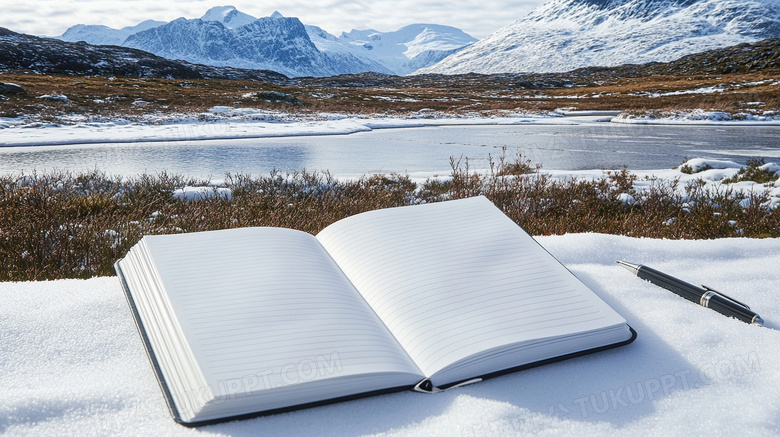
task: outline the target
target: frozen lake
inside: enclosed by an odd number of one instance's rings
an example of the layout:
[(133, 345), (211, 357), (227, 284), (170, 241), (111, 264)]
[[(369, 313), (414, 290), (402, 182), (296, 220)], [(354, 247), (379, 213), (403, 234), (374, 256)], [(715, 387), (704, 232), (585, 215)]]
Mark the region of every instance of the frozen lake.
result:
[(97, 169), (111, 174), (130, 175), (161, 172), (219, 179), (226, 173), (268, 174), (272, 169), (288, 172), (306, 170), (328, 170), (336, 176), (350, 176), (379, 172), (397, 172), (415, 175), (449, 174), (451, 158), (468, 157), (472, 169), (486, 168), (489, 154), (496, 158), (506, 145), (508, 157), (513, 159), (518, 153), (549, 170), (620, 169), (665, 169), (677, 166), (687, 158), (704, 157), (732, 160), (741, 163), (752, 157), (764, 158), (768, 161), (780, 161), (780, 126), (701, 126), (627, 125), (611, 123), (592, 123), (581, 125), (449, 126), (376, 130), (348, 135), (173, 142), (10, 147), (0, 147), (0, 174), (54, 170), (87, 171)]

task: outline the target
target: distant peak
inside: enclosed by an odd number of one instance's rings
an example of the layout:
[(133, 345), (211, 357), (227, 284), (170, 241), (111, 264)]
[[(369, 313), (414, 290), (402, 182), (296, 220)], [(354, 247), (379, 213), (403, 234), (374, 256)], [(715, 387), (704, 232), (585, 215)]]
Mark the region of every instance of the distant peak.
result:
[(210, 8), (203, 16), (201, 19), (205, 21), (218, 21), (223, 18), (231, 12), (237, 10), (234, 6), (227, 5), (229, 6), (218, 6)]
[(272, 18), (284, 18), (284, 17), (280, 12), (276, 11), (274, 11), (274, 13), (269, 17)]
[(257, 20), (252, 16), (239, 11), (233, 6), (227, 5), (229, 6), (219, 6), (210, 8), (200, 19), (204, 21), (214, 21), (219, 22), (229, 28), (234, 28), (242, 26)]

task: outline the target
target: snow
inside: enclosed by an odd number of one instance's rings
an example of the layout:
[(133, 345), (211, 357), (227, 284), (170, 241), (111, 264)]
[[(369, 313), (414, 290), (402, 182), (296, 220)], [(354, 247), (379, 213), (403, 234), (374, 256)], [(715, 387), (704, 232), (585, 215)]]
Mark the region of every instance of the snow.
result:
[[(273, 111), (225, 106), (215, 106), (199, 114), (185, 115), (168, 115), (150, 114), (132, 121), (123, 119), (104, 119), (90, 120), (85, 116), (73, 116), (65, 120), (68, 124), (55, 124), (0, 117), (0, 147), (117, 143), (163, 142), (304, 136), (343, 135), (380, 129), (464, 125), (519, 125), (523, 124), (576, 125), (605, 122), (647, 124), (771, 126), (780, 125), (780, 115), (773, 111), (759, 113), (732, 114), (701, 110), (677, 111), (661, 116), (622, 114), (616, 115), (619, 111), (582, 111), (560, 110), (549, 113), (528, 113), (508, 111), (489, 117), (477, 114), (453, 116), (426, 109), (420, 110), (416, 115), (401, 118), (380, 115), (352, 115), (321, 113), (305, 116)], [(139, 100), (133, 105), (143, 105), (147, 103)]]
[(645, 115), (621, 114), (611, 120), (613, 122), (631, 124), (684, 124), (729, 125), (737, 124), (745, 126), (748, 125), (780, 125), (780, 115), (775, 111), (768, 111), (758, 112), (754, 111), (734, 114), (720, 111), (709, 111), (700, 108), (688, 111), (667, 111), (660, 116), (654, 115)]
[(74, 144), (162, 142), (202, 140), (331, 135), (343, 135), (377, 129), (453, 125), (505, 125), (533, 123), (538, 124), (576, 124), (603, 120), (603, 117), (587, 117), (565, 118), (558, 116), (517, 113), (495, 118), (473, 117), (443, 118), (434, 113), (422, 112), (415, 117), (399, 118), (377, 116), (356, 116), (321, 113), (305, 118), (283, 113), (246, 108), (236, 108), (225, 106), (214, 106), (203, 113), (190, 116), (152, 116), (141, 121), (131, 122), (123, 120), (83, 121), (51, 128), (50, 124), (44, 125), (48, 128), (36, 128), (37, 124), (14, 124), (0, 118), (0, 129), (4, 126), (0, 146), (63, 145)]
[(49, 100), (53, 100), (66, 102), (70, 100), (67, 96), (60, 94), (51, 95), (47, 94), (45, 94), (38, 97), (40, 99)]
[[(401, 75), (432, 65), (458, 49), (476, 42), (475, 38), (454, 27), (431, 24), (413, 24), (391, 32), (381, 32), (374, 30), (354, 30), (337, 38), (317, 26), (305, 26), (296, 18), (286, 18), (276, 10), (270, 17), (257, 18), (238, 10), (233, 6), (217, 6), (211, 8), (199, 19), (180, 18), (168, 23), (148, 20), (135, 26), (115, 29), (100, 25), (76, 25), (68, 29), (59, 39), (73, 42), (80, 41), (100, 45), (110, 44), (138, 48), (171, 59), (185, 59), (191, 62), (211, 65), (273, 70), (291, 76), (323, 76), (364, 72), (368, 71)], [(262, 50), (266, 45), (274, 50)]]
[(232, 192), (229, 188), (208, 186), (202, 186), (196, 187), (190, 186), (186, 186), (182, 188), (174, 190), (173, 197), (187, 202), (191, 202), (205, 199), (213, 197), (223, 198), (223, 199), (228, 200), (232, 199)]
[(0, 117), (0, 129), (5, 129), (11, 127), (18, 126), (24, 124), (24, 120), (17, 118), (4, 117)]
[[(780, 331), (780, 303), (775, 297), (780, 284), (780, 239), (659, 240), (586, 233), (536, 238), (539, 242), (626, 319), (638, 333), (637, 341), (628, 346), (504, 376), (446, 392), (429, 395), (409, 392), (378, 396), (294, 412), (191, 429), (175, 424), (169, 415), (116, 277), (40, 282), (0, 283), (0, 331), (3, 337), (0, 407), (0, 432), (6, 435), (195, 435), (256, 434), (260, 429), (264, 435), (381, 436), (616, 435), (771, 435), (780, 432), (777, 414), (780, 409)], [(764, 328), (724, 317), (632, 276), (614, 261), (642, 263), (696, 284), (702, 282), (749, 304), (767, 322)]]
[(204, 21), (214, 21), (219, 22), (228, 28), (237, 28), (253, 22), (257, 20), (255, 17), (239, 11), (233, 6), (217, 6), (209, 9), (200, 19)]
[[(630, 173), (637, 177), (633, 187), (640, 193), (648, 190), (655, 184), (676, 180), (675, 194), (685, 201), (689, 198), (689, 194), (685, 188), (691, 185), (703, 185), (703, 189), (715, 192), (723, 188), (723, 179), (735, 177), (744, 166), (731, 161), (708, 158), (693, 158), (682, 163), (679, 167), (672, 169), (631, 170)], [(773, 183), (763, 184), (747, 181), (735, 182), (727, 185), (735, 195), (742, 194), (748, 196), (765, 192), (769, 195), (768, 208), (780, 208), (780, 178)], [(614, 170), (552, 170), (542, 169), (541, 173), (565, 181), (573, 178), (585, 180), (596, 180), (608, 178), (610, 173), (614, 173)], [(617, 196), (625, 204), (631, 205), (640, 202), (628, 193), (622, 193)], [(780, 164), (771, 162), (758, 167), (780, 175)], [(691, 174), (680, 170), (686, 167), (690, 169)], [(744, 202), (750, 202), (748, 197)], [(423, 182), (424, 178), (418, 181)], [(742, 206), (747, 207), (747, 203)]]
[(704, 87), (702, 88), (686, 90), (679, 91), (663, 92), (652, 92), (654, 93), (646, 92), (638, 93), (635, 95), (654, 98), (668, 96), (680, 95), (695, 94), (711, 94), (715, 93), (724, 92), (725, 90), (722, 86), (718, 86)]
[(382, 32), (372, 29), (343, 32), (338, 38), (315, 26), (306, 26), (310, 37), (318, 49), (326, 53), (349, 53), (359, 58), (378, 63), (393, 74), (402, 75), (410, 73), (420, 68), (432, 65), (454, 51), (476, 42), (477, 40), (459, 29), (453, 27), (433, 24), (418, 23), (409, 25), (393, 32)]
[(731, 161), (697, 158), (693, 158), (682, 164), (689, 166), (694, 173), (709, 169), (737, 169), (742, 166)]
[(583, 110), (565, 110), (561, 109), (556, 111), (564, 116), (572, 117), (579, 116), (608, 116), (611, 122), (612, 117), (618, 116), (620, 113), (620, 111), (605, 110), (591, 110), (587, 111)]
[(780, 8), (776, 0), (572, 0), (550, 0), (543, 3), (528, 15), (434, 65), (420, 70), (414, 73), (462, 74), (471, 72), (484, 74), (501, 73), (562, 72), (589, 66), (614, 66), (624, 64), (641, 64), (651, 62), (670, 62), (686, 55), (778, 36), (780, 31)]
[[(780, 284), (780, 239), (659, 240), (587, 233), (536, 237), (539, 242), (623, 316), (640, 335), (635, 343), (623, 348), (516, 373), (434, 395), (405, 392), (248, 420), (190, 429), (175, 424), (169, 415), (116, 277), (0, 284), (0, 369), (0, 433), (7, 435), (195, 435), (254, 434), (261, 428), (264, 435), (352, 435), (414, 436), (579, 435), (608, 434), (633, 435), (763, 435), (780, 433), (777, 413), (780, 409), (780, 303), (776, 297)], [(281, 113), (221, 106), (198, 115), (154, 119), (143, 122), (81, 120), (69, 125), (34, 127), (19, 120), (0, 118), (3, 146), (156, 141), (302, 135), (344, 134), (374, 129), (453, 124), (570, 124), (597, 123), (605, 114), (580, 113), (575, 117), (515, 114), (492, 118), (442, 118), (425, 111), (415, 118), (365, 117), (323, 113), (305, 120)], [(616, 260), (643, 263), (696, 284), (702, 282), (749, 304), (768, 323), (766, 328), (747, 325), (696, 305), (634, 277), (616, 264)], [(698, 158), (683, 163), (697, 173), (685, 174), (676, 169), (630, 170), (638, 177), (635, 187), (641, 191), (652, 183), (651, 178), (680, 179), (679, 192), (683, 196), (685, 183), (701, 180), (714, 189), (723, 178), (734, 176), (742, 166), (730, 161)], [(230, 190), (215, 186), (183, 187), (173, 194), (186, 202), (210, 196), (231, 197)], [(768, 190), (776, 207), (780, 206), (780, 180), (767, 187), (747, 181), (731, 185), (738, 191)], [(599, 178), (605, 171), (543, 171), (554, 177)], [(628, 205), (638, 200), (625, 192), (620, 198)], [(780, 172), (779, 163), (766, 163), (763, 168)], [(696, 125), (710, 120), (688, 119), (679, 121)]]
[(618, 198), (623, 204), (628, 205), (633, 205), (637, 203), (636, 199), (634, 197), (627, 193), (621, 193), (618, 197)]
[(101, 25), (89, 25), (79, 24), (71, 27), (62, 35), (56, 38), (65, 41), (73, 42), (84, 41), (96, 45), (121, 45), (127, 37), (135, 33), (157, 27), (165, 23), (161, 21), (145, 20), (137, 25), (125, 27), (121, 29), (116, 29)]

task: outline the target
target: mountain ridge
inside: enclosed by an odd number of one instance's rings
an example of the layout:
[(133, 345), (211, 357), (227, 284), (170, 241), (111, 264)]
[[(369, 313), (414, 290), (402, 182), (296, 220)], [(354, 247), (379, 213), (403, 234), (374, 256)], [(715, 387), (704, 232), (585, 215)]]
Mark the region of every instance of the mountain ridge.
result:
[(85, 41), (93, 45), (121, 45), (127, 37), (135, 33), (156, 27), (166, 22), (151, 20), (146, 20), (134, 26), (129, 26), (119, 29), (115, 29), (102, 25), (90, 25), (78, 24), (67, 29), (58, 39), (69, 42)]
[(163, 25), (131, 35), (122, 45), (139, 49), (170, 59), (181, 59), (191, 62), (208, 65), (271, 70), (290, 76), (306, 76), (315, 71), (328, 75), (337, 74), (337, 68), (329, 64), (328, 59), (319, 52), (309, 38), (302, 23), (296, 18), (265, 17), (233, 29), (224, 26), (221, 22), (179, 18)]
[(252, 70), (192, 64), (188, 62), (171, 60), (138, 49), (109, 45), (93, 45), (83, 42), (69, 42), (56, 39), (23, 34), (0, 27), (0, 72), (9, 71), (18, 71), (51, 74), (173, 78), (178, 79), (228, 79), (262, 81), (272, 83), (286, 82), (288, 78), (281, 74), (266, 70)]
[(655, 62), (667, 62), (689, 54), (780, 36), (780, 2), (766, 0), (550, 0), (516, 22), (499, 30), (486, 38), (446, 58), (436, 65), (422, 69), (416, 73), (461, 74), (471, 72), (484, 74), (534, 72), (558, 72), (593, 66), (609, 66)]
[(58, 38), (73, 42), (81, 40), (93, 44), (111, 44), (137, 48), (171, 59), (182, 59), (193, 63), (256, 69), (269, 69), (294, 77), (376, 72), (388, 74), (406, 74), (423, 67), (430, 66), (458, 50), (475, 42), (474, 38), (455, 27), (431, 24), (411, 24), (391, 33), (372, 30), (343, 32), (338, 38), (318, 27), (304, 24), (294, 17), (285, 17), (277, 11), (268, 17), (256, 18), (239, 11), (233, 6), (212, 7), (200, 18), (192, 19), (180, 18), (166, 23), (147, 20), (147, 28), (132, 29), (141, 25), (120, 29), (114, 29), (97, 25), (75, 25)]
[(780, 38), (771, 38), (753, 43), (745, 43), (684, 56), (676, 60), (664, 63), (627, 64), (610, 67), (597, 66), (580, 68), (561, 73), (509, 73), (488, 75), (471, 73), (459, 75), (426, 74), (422, 75), (402, 76), (371, 72), (339, 75), (329, 77), (292, 79), (272, 71), (209, 66), (171, 60), (136, 49), (116, 46), (96, 46), (81, 42), (73, 43), (51, 38), (22, 34), (0, 27), (0, 72), (27, 72), (74, 75), (92, 75), (197, 79), (233, 79), (295, 84), (312, 83), (333, 87), (396, 86), (422, 79), (430, 87), (436, 80), (441, 82), (484, 80), (509, 81), (520, 87), (548, 87), (540, 83), (549, 82), (552, 87), (566, 86), (572, 83), (566, 78), (593, 76), (609, 78), (652, 76), (748, 73), (764, 71), (780, 73)]

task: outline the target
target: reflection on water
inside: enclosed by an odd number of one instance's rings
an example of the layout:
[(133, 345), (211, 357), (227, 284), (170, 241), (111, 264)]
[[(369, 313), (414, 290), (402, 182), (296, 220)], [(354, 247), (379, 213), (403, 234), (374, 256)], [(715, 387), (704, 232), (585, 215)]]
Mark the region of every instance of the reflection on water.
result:
[(780, 127), (635, 126), (604, 123), (575, 126), (461, 126), (380, 130), (343, 136), (302, 137), (182, 142), (0, 148), (0, 174), (52, 170), (87, 171), (97, 169), (112, 174), (131, 175), (163, 172), (207, 178), (220, 178), (226, 173), (268, 174), (272, 169), (288, 172), (307, 170), (327, 170), (336, 175), (357, 175), (376, 172), (425, 173), (449, 173), (451, 156), (468, 158), (471, 168), (486, 168), (489, 154), (496, 158), (505, 146), (510, 159), (519, 153), (548, 169), (573, 170), (605, 168), (655, 169), (675, 167), (688, 157), (712, 157), (743, 162), (750, 157), (763, 157), (768, 161), (780, 159)]

